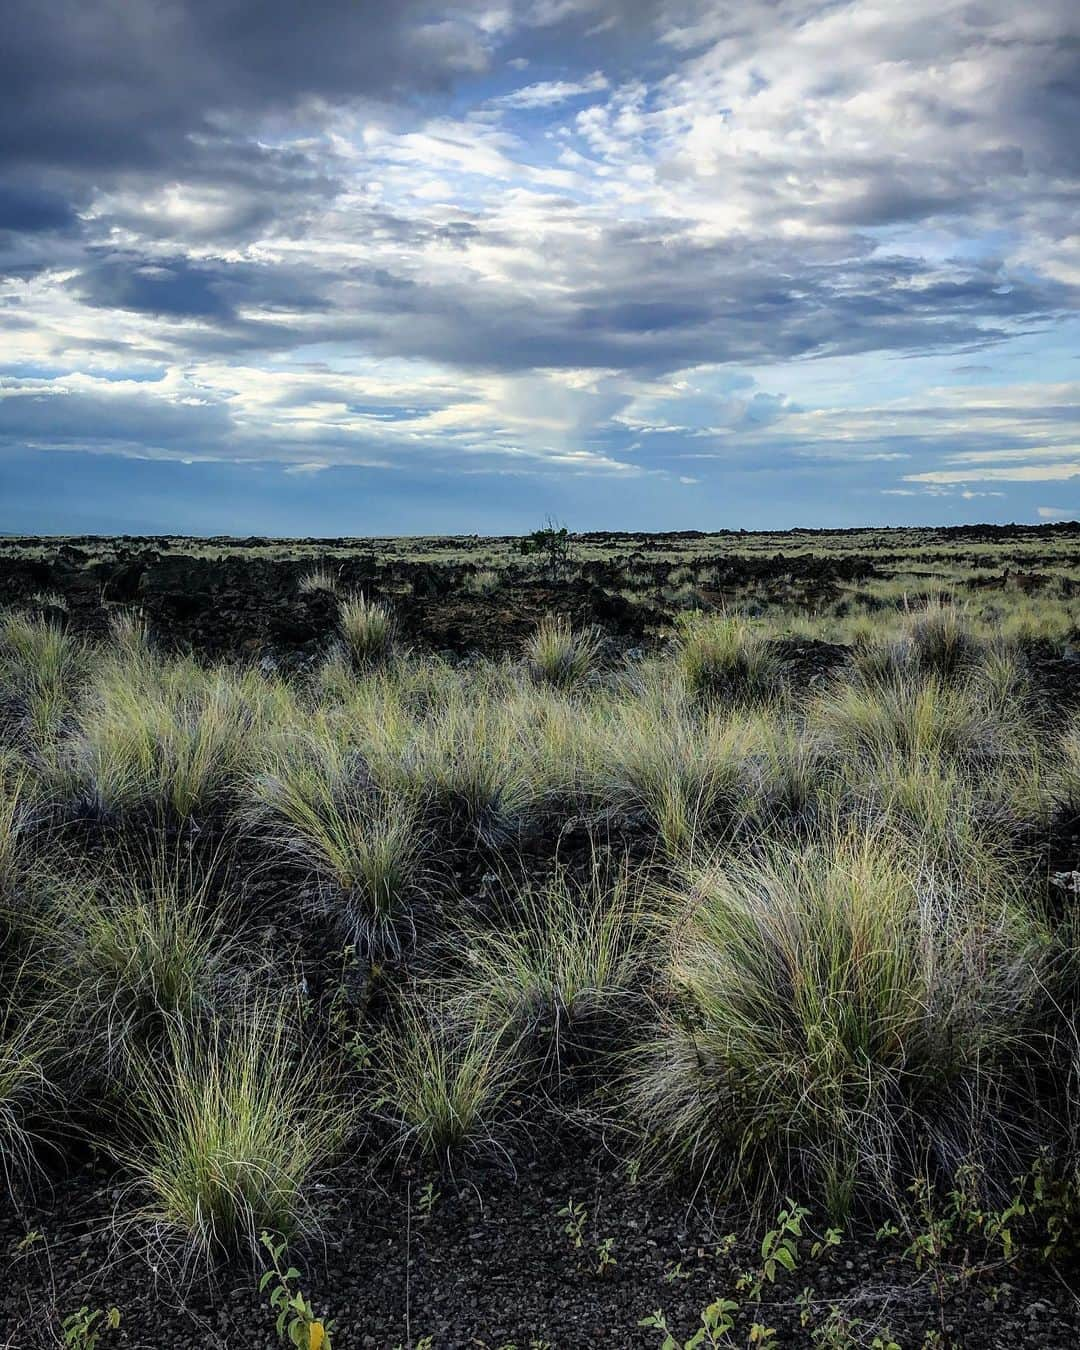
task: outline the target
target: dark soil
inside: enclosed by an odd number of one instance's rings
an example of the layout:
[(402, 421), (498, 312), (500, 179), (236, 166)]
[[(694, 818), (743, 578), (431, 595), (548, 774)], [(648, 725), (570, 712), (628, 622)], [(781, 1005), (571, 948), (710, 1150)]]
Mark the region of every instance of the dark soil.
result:
[[(609, 1156), (603, 1154), (529, 1168), (517, 1174), (477, 1167), (432, 1180), (437, 1198), (427, 1215), (420, 1201), (430, 1176), (400, 1174), (373, 1182), (369, 1175), (340, 1176), (322, 1198), (324, 1242), (291, 1253), (304, 1270), (303, 1289), (319, 1313), (336, 1319), (336, 1348), (413, 1346), (425, 1335), (438, 1350), (547, 1344), (559, 1350), (595, 1346), (658, 1348), (663, 1336), (637, 1323), (661, 1307), (673, 1331), (689, 1338), (705, 1306), (721, 1295), (735, 1298), (737, 1274), (758, 1262), (757, 1241), (739, 1240), (730, 1252), (723, 1241), (741, 1220), (696, 1198), (631, 1181)], [(56, 1318), (80, 1307), (119, 1306), (122, 1326), (101, 1344), (161, 1350), (201, 1347), (264, 1350), (275, 1344), (272, 1315), (257, 1289), (258, 1273), (244, 1260), (206, 1272), (183, 1273), (111, 1222), (121, 1198), (106, 1175), (88, 1168), (58, 1185), (51, 1206), (0, 1218), (0, 1252), (6, 1265), (0, 1308), (8, 1346), (32, 1349), (56, 1345)], [(852, 1228), (825, 1258), (810, 1259), (808, 1239), (800, 1267), (781, 1278), (736, 1322), (739, 1345), (755, 1319), (775, 1328), (780, 1346), (807, 1346), (835, 1306), (848, 1321), (853, 1340), (836, 1343), (865, 1347), (887, 1330), (904, 1349), (922, 1345), (927, 1330), (942, 1333), (940, 1344), (990, 1350), (1012, 1346), (1060, 1350), (1080, 1344), (1080, 1271), (1073, 1265), (1029, 1269), (991, 1264), (978, 1276), (944, 1283), (904, 1258), (902, 1242), (876, 1239), (872, 1229)], [(559, 1212), (571, 1198), (587, 1210), (581, 1249), (574, 1248)], [(616, 1265), (607, 1277), (597, 1274), (597, 1245), (610, 1237)], [(796, 1298), (810, 1286), (811, 1323), (804, 1328)]]

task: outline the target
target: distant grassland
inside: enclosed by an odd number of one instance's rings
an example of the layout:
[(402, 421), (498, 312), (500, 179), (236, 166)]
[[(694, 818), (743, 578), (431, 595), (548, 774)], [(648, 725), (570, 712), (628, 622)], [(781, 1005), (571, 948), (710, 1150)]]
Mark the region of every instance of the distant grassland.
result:
[[(558, 573), (558, 588), (587, 583), (631, 604), (650, 605), (662, 621), (694, 610), (736, 612), (761, 621), (775, 634), (851, 642), (864, 620), (943, 598), (963, 602), (968, 620), (988, 635), (1006, 630), (1013, 637), (1068, 639), (1080, 626), (1080, 528), (1063, 525), (698, 534), (582, 533), (571, 537), (570, 557)], [(74, 577), (132, 557), (189, 558), (206, 563), (251, 560), (285, 567), (296, 564), (296, 578), (322, 573), (331, 580), (350, 567), (367, 566), (378, 579), (377, 593), (389, 601), (415, 594), (417, 566), (443, 578), (440, 594), (516, 607), (523, 589), (550, 581), (542, 557), (522, 554), (522, 537), (432, 536), (316, 540), (84, 536), (67, 538), (0, 537), (0, 563), (63, 563)]]

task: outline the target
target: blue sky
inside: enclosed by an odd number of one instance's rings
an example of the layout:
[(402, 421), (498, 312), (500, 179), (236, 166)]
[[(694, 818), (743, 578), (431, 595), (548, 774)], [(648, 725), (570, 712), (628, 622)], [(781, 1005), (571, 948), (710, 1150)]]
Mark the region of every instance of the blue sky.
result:
[(577, 528), (709, 528), (1055, 519), (1080, 515), (1080, 9), (1070, 0), (755, 0), (480, 0), (464, 4), (343, 0), (15, 0), (0, 58), (0, 531), (330, 534), (521, 531), (551, 513)]

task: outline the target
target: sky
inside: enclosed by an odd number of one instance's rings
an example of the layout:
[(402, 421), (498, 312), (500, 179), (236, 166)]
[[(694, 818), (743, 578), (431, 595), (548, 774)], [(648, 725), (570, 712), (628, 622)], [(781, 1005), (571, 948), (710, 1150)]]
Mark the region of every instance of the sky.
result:
[(0, 532), (336, 535), (523, 532), (553, 517), (576, 529), (768, 528), (1067, 519), (1080, 512), (1080, 4), (1068, 0), (472, 0), (7, 0), (0, 56)]

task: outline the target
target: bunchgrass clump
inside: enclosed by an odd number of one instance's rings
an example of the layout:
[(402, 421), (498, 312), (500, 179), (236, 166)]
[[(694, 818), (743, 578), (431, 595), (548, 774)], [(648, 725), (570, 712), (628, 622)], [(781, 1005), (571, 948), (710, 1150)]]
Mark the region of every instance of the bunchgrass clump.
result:
[(18, 862), (25, 841), (42, 808), (40, 783), (17, 754), (0, 747), (0, 921), (19, 873)]
[(1021, 1111), (1013, 1118), (991, 1114), (1004, 1076), (1017, 1070), (1045, 943), (1040, 926), (1005, 883), (990, 890), (981, 871), (970, 882), (880, 826), (866, 831), (844, 827), (806, 847), (765, 844), (751, 856), (718, 862), (693, 873), (671, 935), (669, 974), (672, 1000), (655, 1043), (638, 1053), (630, 1096), (658, 1154), (669, 1168), (711, 1174), (730, 1184), (754, 1181), (792, 1194), (791, 1187), (810, 1187), (839, 1212), (859, 1193), (883, 1196), (898, 1179), (920, 1173), (927, 1159), (946, 1169), (982, 1146), (995, 1149), (1026, 1128)]
[(518, 1042), (509, 1029), (480, 1020), (463, 1020), (427, 1000), (427, 1007), (411, 1001), (403, 1003), (389, 1028), (377, 1040), (373, 1057), (372, 1109), (391, 1130), (394, 1149), (444, 1161), (460, 1150), (498, 1150), (508, 1122), (507, 1098), (520, 1078), (521, 1066)]
[(585, 1052), (612, 1048), (620, 1042), (641, 999), (642, 969), (648, 947), (639, 884), (624, 868), (614, 873), (595, 856), (585, 880), (559, 864), (545, 883), (508, 896), (494, 923), (466, 925), (456, 937), (464, 954), (462, 973), (454, 983), (454, 1003), (469, 1019), (494, 1029), (507, 1028), (527, 1053), (558, 1074)]
[(283, 1004), (256, 1004), (205, 1029), (178, 1018), (167, 1022), (164, 1046), (133, 1064), (125, 1097), (121, 1159), (132, 1177), (132, 1190), (142, 1201), (140, 1217), (161, 1240), (206, 1255), (243, 1246), (255, 1250), (262, 1228), (288, 1236), (315, 1228), (319, 1219), (310, 1199), (310, 1183), (329, 1165), (351, 1127), (351, 1111), (335, 1089), (335, 1072), (298, 1030), (296, 1012)]
[(826, 751), (881, 765), (897, 760), (909, 765), (923, 765), (948, 759), (968, 765), (991, 762), (1022, 748), (1031, 736), (1024, 718), (1013, 718), (974, 682), (951, 682), (936, 674), (899, 673), (887, 680), (867, 685), (843, 684), (822, 696), (810, 710), (808, 723)]
[(931, 671), (944, 678), (952, 677), (975, 661), (981, 648), (960, 605), (938, 598), (929, 601), (924, 607), (911, 610), (906, 616), (906, 629), (914, 664), (920, 670)]
[(386, 662), (392, 654), (394, 639), (394, 625), (392, 616), (386, 607), (359, 594), (342, 598), (339, 606), (338, 621), (341, 645), (349, 661), (359, 670)]
[(680, 700), (677, 694), (662, 687), (615, 710), (602, 766), (598, 769), (600, 801), (610, 810), (642, 814), (665, 850), (671, 857), (720, 838), (731, 832), (743, 807), (745, 761), (755, 738), (753, 724), (740, 715), (726, 716), (719, 712), (700, 715)]
[(678, 662), (686, 688), (692, 696), (708, 700), (726, 702), (767, 702), (779, 689), (781, 666), (776, 649), (768, 634), (738, 615), (695, 615), (682, 619), (679, 626)]
[(328, 890), (328, 901), (339, 918), (348, 940), (370, 953), (398, 948), (403, 931), (410, 926), (412, 907), (418, 895), (422, 866), (421, 823), (417, 809), (406, 797), (390, 795), (373, 784), (362, 754), (325, 733), (287, 741), (253, 780), (253, 823), (282, 848), (284, 856), (302, 857)]
[(239, 965), (239, 947), (228, 926), (232, 907), (227, 896), (219, 895), (215, 869), (171, 853), (165, 846), (144, 855), (121, 850), (96, 869), (61, 856), (38, 882), (35, 945), (41, 958), (42, 978), (68, 1008), (90, 1067), (116, 1072), (147, 1042), (157, 1037), (168, 1022), (196, 1027), (220, 1004), (231, 1002), (231, 985)]
[(304, 574), (300, 579), (297, 586), (298, 593), (302, 595), (310, 595), (320, 593), (336, 596), (338, 592), (338, 575), (326, 567), (318, 567)]
[(0, 969), (0, 1186), (9, 1195), (27, 1182), (35, 1170), (35, 1121), (41, 1120), (55, 1106), (59, 1094), (49, 1074), (50, 1061), (58, 1059), (63, 1047), (58, 1027), (47, 1006), (27, 1007), (24, 1001), (30, 992), (22, 987), (20, 974)]
[(87, 648), (82, 640), (46, 618), (14, 614), (0, 620), (0, 735), (5, 722), (33, 755), (49, 760), (54, 745), (73, 713), (76, 698), (87, 667)]
[(567, 690), (577, 687), (586, 680), (595, 668), (602, 645), (602, 637), (596, 628), (575, 629), (565, 616), (548, 615), (539, 625), (526, 644), (526, 667), (532, 679), (539, 684), (548, 684), (558, 689)]
[(251, 672), (235, 675), (223, 670), (205, 671), (190, 661), (159, 662), (147, 652), (136, 659), (123, 659), (104, 665), (88, 694), (79, 733), (70, 750), (76, 776), (88, 801), (103, 815), (148, 810), (182, 819), (213, 813), (233, 802), (256, 752), (273, 697), (270, 685)]
[(417, 724), (406, 748), (403, 763), (410, 789), (430, 812), (485, 843), (501, 843), (513, 835), (536, 797), (538, 788), (525, 755), (522, 729), (515, 721), (507, 703), (480, 692), (471, 698), (454, 691), (447, 700)]
[(488, 596), (497, 592), (502, 584), (502, 577), (498, 571), (491, 569), (482, 569), (466, 576), (462, 584), (464, 593), (475, 596)]

